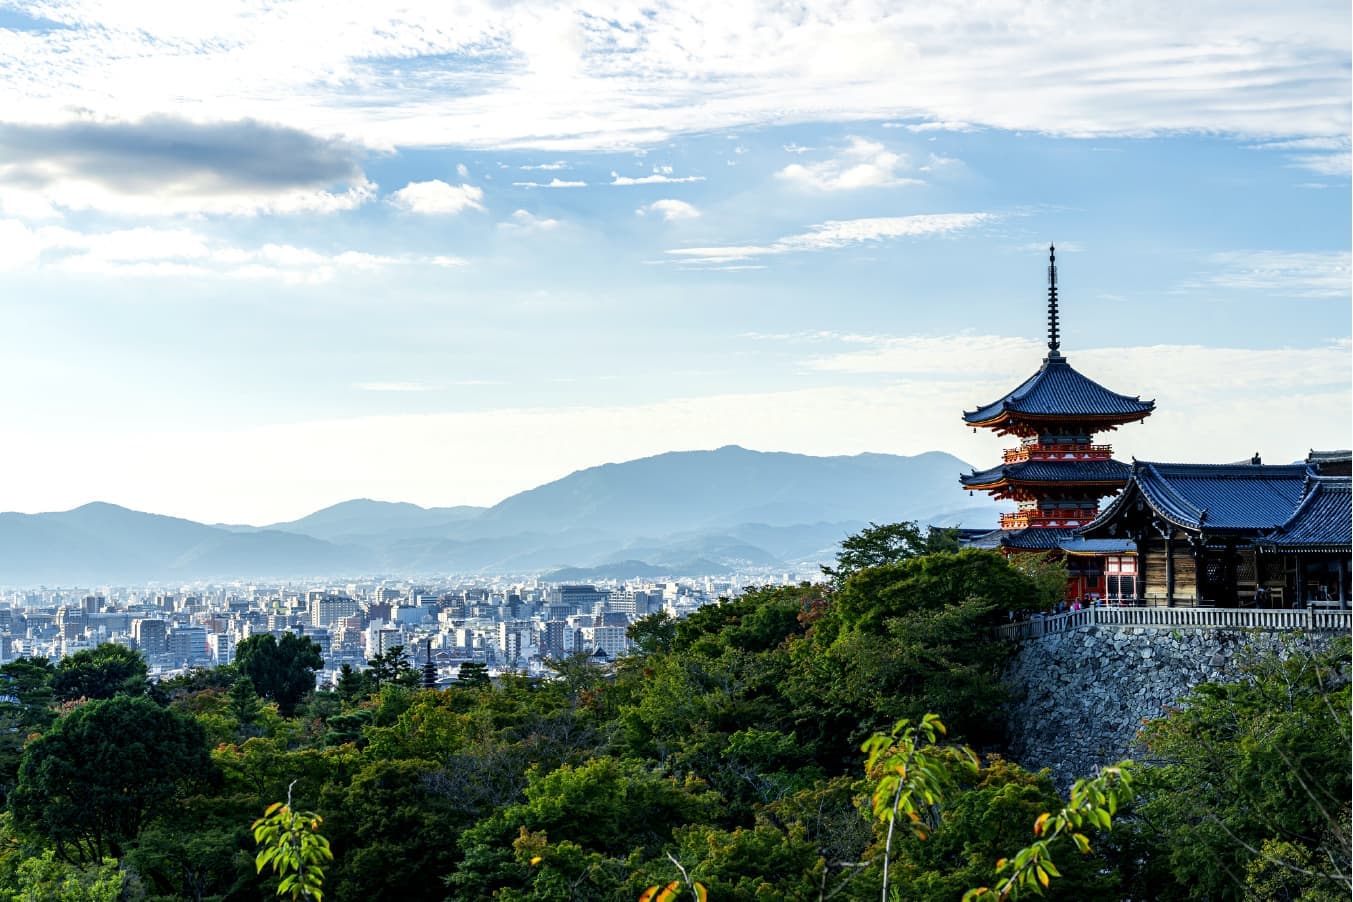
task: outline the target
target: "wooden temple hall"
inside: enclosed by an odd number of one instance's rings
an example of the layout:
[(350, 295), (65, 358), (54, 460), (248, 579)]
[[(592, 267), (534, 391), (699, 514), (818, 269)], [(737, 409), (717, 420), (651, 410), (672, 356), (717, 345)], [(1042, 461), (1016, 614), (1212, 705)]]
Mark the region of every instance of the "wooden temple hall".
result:
[(1037, 372), (1003, 397), (964, 415), (965, 423), (1019, 439), (996, 467), (960, 476), (963, 487), (1017, 503), (1016, 511), (1002, 515), (1000, 529), (968, 538), (970, 546), (999, 549), (1008, 554), (1049, 553), (1061, 556), (1069, 569), (1068, 598), (1110, 603), (1237, 607), (1350, 606), (1353, 590), (1350, 574), (1353, 525), (1349, 451), (1311, 452), (1303, 462), (1267, 465), (1257, 456), (1235, 465), (1114, 461), (1110, 445), (1096, 442), (1096, 435), (1143, 420), (1154, 411), (1154, 402), (1113, 392), (1076, 371), (1060, 350), (1055, 248), (1051, 248), (1048, 275), (1048, 353)]

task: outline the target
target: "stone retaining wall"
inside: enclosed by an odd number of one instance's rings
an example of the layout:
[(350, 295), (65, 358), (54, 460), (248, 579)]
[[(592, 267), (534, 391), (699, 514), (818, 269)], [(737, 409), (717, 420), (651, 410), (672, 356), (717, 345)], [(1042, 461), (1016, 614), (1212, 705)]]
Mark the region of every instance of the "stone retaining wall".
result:
[(1244, 649), (1275, 650), (1299, 640), (1326, 644), (1332, 634), (1304, 634), (1288, 630), (1252, 630), (1091, 625), (1020, 642), (1004, 674), (1013, 696), (1007, 712), (1011, 758), (1029, 769), (1051, 768), (1060, 786), (1092, 773), (1099, 766), (1125, 758), (1144, 759), (1136, 738), (1144, 720), (1159, 717), (1200, 682), (1238, 680)]

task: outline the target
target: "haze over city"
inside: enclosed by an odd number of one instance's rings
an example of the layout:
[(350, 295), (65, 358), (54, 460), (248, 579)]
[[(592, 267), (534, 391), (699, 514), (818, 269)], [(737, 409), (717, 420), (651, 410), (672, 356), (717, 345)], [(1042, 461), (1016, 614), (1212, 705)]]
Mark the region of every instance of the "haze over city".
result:
[(762, 4), (472, 4), (393, 11), (378, 5), (105, 5), (78, 1), (0, 6), (0, 331), (6, 510), (50, 512), (97, 500), (210, 522), (267, 524), (352, 497), (481, 506), (595, 463), (730, 444), (819, 455), (944, 450), (972, 463), (994, 458), (1002, 440), (966, 431), (959, 417), (1029, 375), (1043, 351), (1046, 246), (1058, 244), (1065, 353), (1086, 375), (1158, 403), (1153, 420), (1112, 436), (1121, 459), (1300, 460), (1311, 447), (1346, 447), (1350, 431), (1349, 12), (1347, 3), (1015, 4), (763, 8)]

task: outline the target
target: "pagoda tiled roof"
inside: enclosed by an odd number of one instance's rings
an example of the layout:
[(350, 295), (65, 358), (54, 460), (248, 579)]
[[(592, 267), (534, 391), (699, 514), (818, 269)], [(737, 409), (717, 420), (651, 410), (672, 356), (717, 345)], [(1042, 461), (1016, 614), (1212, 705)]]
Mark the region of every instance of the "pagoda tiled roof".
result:
[(1122, 483), (1126, 481), (1130, 469), (1127, 464), (1114, 460), (1081, 460), (1059, 461), (1032, 460), (999, 465), (990, 469), (961, 476), (960, 481), (966, 487), (990, 486), (1001, 482), (1014, 483), (1074, 484), (1079, 483)]
[(1013, 530), (998, 529), (963, 543), (966, 547), (996, 549), (1012, 549), (1030, 551), (1046, 551), (1059, 548), (1062, 543), (1074, 538), (1074, 530), (1059, 528), (1025, 528)]
[(1186, 464), (1134, 461), (1125, 489), (1093, 522), (1082, 528), (1081, 533), (1093, 535), (1117, 517), (1118, 513), (1135, 498), (1141, 498), (1163, 519), (1185, 529), (1257, 534), (1270, 531), (1288, 521), (1302, 500), (1306, 481), (1311, 472), (1304, 464), (1287, 465), (1237, 464)]
[(1136, 542), (1128, 539), (1110, 538), (1087, 539), (1079, 536), (1074, 536), (1063, 541), (1058, 545), (1065, 553), (1075, 555), (1100, 555), (1135, 554), (1137, 550)]
[(1305, 484), (1305, 494), (1297, 508), (1283, 524), (1263, 538), (1262, 543), (1272, 545), (1281, 550), (1317, 550), (1336, 549), (1347, 551), (1353, 544), (1353, 493), (1350, 489), (1350, 477), (1329, 477), (1311, 476)]
[(1154, 410), (1155, 402), (1112, 392), (1075, 370), (1059, 352), (1048, 356), (1035, 374), (1003, 397), (974, 411), (964, 413), (964, 421), (977, 426), (1003, 417), (1017, 419), (1022, 415), (1031, 417), (1106, 418), (1127, 422), (1147, 416)]

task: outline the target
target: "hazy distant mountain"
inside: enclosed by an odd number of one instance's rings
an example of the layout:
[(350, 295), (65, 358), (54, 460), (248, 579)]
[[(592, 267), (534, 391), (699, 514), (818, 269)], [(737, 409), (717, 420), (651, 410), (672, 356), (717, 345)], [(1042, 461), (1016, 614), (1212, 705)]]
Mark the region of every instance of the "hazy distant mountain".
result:
[(345, 548), (307, 536), (267, 531), (239, 533), (178, 518), (138, 512), (107, 503), (92, 503), (69, 511), (28, 515), (13, 513), (0, 513), (0, 582), (11, 584), (58, 584), (187, 579), (316, 575), (361, 572), (369, 565), (365, 550)]
[(367, 499), (355, 499), (330, 506), (294, 521), (274, 524), (265, 529), (301, 534), (332, 541), (351, 536), (370, 536), (393, 531), (428, 531), (476, 517), (486, 509), (469, 505), (443, 508), (425, 508), (406, 502), (386, 502)]
[[(674, 575), (672, 571), (637, 560), (627, 560), (588, 568), (571, 567), (562, 568), (542, 574), (541, 579), (549, 582), (566, 583), (584, 583), (607, 580), (652, 579)], [(684, 575), (692, 571), (683, 570), (674, 572)]]
[(0, 514), (0, 584), (59, 584), (131, 581), (469, 572), (536, 573), (574, 566), (593, 573), (697, 575), (785, 568), (832, 560), (839, 542), (868, 523), (910, 520), (943, 525), (994, 526), (999, 507), (985, 498), (968, 498), (957, 486), (957, 474), (972, 469), (960, 459), (937, 451), (910, 457), (876, 454), (835, 457), (759, 452), (731, 446), (709, 451), (678, 452), (586, 469), (511, 497), (490, 508), (431, 508), (361, 499), (343, 502), (297, 520), (266, 527), (213, 526), (97, 503), (57, 514)]
[[(957, 486), (957, 475), (972, 468), (952, 455), (934, 451), (911, 457), (879, 454), (831, 457), (752, 451), (735, 445), (708, 451), (673, 452), (632, 461), (589, 468), (509, 498), (461, 525), (461, 530), (483, 535), (589, 527), (624, 533), (674, 532), (757, 523), (779, 526), (807, 523), (850, 521), (945, 520), (954, 512), (973, 505)], [(997, 508), (992, 506), (990, 516), (977, 525), (995, 525)]]

